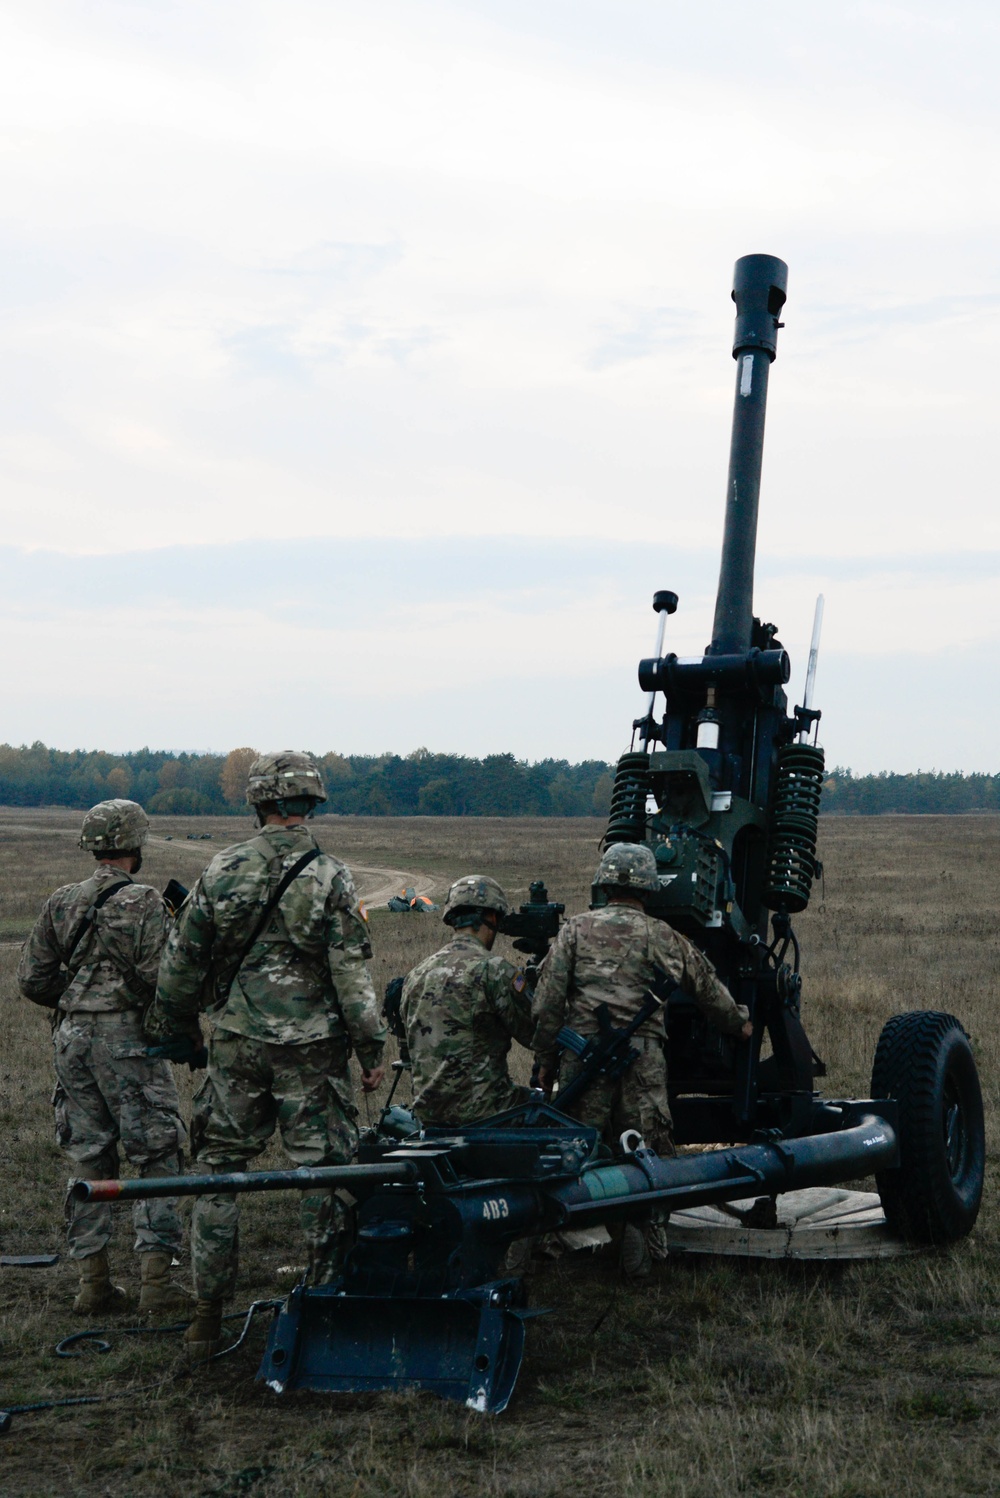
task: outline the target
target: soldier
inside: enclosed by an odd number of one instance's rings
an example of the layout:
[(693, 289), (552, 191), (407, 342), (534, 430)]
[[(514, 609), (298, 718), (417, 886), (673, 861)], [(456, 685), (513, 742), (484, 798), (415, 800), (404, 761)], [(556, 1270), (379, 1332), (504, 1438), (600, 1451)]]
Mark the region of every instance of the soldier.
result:
[(510, 911), (506, 896), (497, 882), (485, 876), (467, 876), (451, 885), (443, 918), (456, 934), (446, 946), (416, 966), (405, 979), (400, 1009), (405, 1028), (412, 1067), (415, 1112), (425, 1125), (464, 1124), (506, 1110), (527, 1099), (527, 1089), (513, 1085), (506, 1066), (512, 1038), (528, 1047), (534, 1030), (526, 974), (499, 956), (490, 956), (501, 918)]
[[(113, 799), (94, 806), (83, 819), (80, 847), (94, 853), (98, 868), (85, 881), (60, 887), (48, 898), (21, 953), (17, 975), (22, 996), (54, 1011), (55, 1112), (57, 1140), (79, 1171), (92, 1178), (113, 1178), (119, 1173), (118, 1145), (141, 1176), (178, 1175), (185, 1133), (170, 1064), (147, 1058), (140, 1013), (151, 998), (167, 927), (167, 909), (155, 888), (135, 882), (150, 822), (142, 808), (131, 800)], [(168, 1280), (171, 1258), (181, 1249), (182, 1229), (174, 1199), (165, 1198), (136, 1203), (132, 1211), (141, 1271), (140, 1311), (168, 1314), (190, 1311), (191, 1297)], [(111, 1283), (107, 1251), (113, 1221), (109, 1204), (68, 1204), (69, 1255), (79, 1264), (80, 1286), (73, 1310), (87, 1315), (123, 1308), (125, 1290)]]
[[(326, 797), (319, 771), (310, 755), (285, 751), (261, 756), (250, 766), (247, 796), (262, 830), (253, 838), (219, 853), (199, 878), (179, 914), (164, 952), (154, 1004), (146, 1018), (147, 1035), (164, 1040), (187, 1031), (201, 1009), (207, 1009), (213, 1022), (206, 1078), (195, 1099), (192, 1133), (195, 1156), (215, 1174), (241, 1170), (264, 1149), (277, 1123), (285, 1150), (296, 1165), (315, 1167), (349, 1162), (357, 1143), (357, 1112), (347, 1063), (352, 1046), (361, 1066), (365, 1092), (380, 1085), (385, 1035), (365, 961), (370, 955), (366, 925), (347, 866), (319, 849), (304, 821)], [(237, 1269), (238, 1197), (216, 1193), (197, 1198), (192, 1215), (192, 1256), (197, 1309), (184, 1341), (193, 1360), (213, 1355), (220, 1343), (223, 1298), (232, 1291)], [(349, 1241), (348, 1211), (332, 1190), (303, 1192), (300, 1215), (308, 1247), (310, 1282), (325, 1283), (336, 1277)]]
[[(558, 1058), (556, 1036), (564, 1024), (587, 1036), (596, 1032), (595, 1012), (601, 1003), (607, 1004), (613, 1022), (622, 1025), (633, 1019), (653, 978), (656, 963), (678, 987), (696, 999), (710, 1020), (725, 1033), (748, 1039), (752, 1032), (746, 1007), (736, 1004), (706, 958), (684, 937), (644, 911), (644, 894), (660, 890), (655, 860), (648, 847), (618, 843), (605, 850), (594, 880), (605, 891), (609, 905), (576, 915), (565, 922), (544, 963), (533, 1003), (536, 1026), (533, 1042), (542, 1088), (551, 1090)], [(626, 1129), (638, 1130), (647, 1146), (664, 1156), (675, 1152), (667, 1091), (666, 1040), (663, 1011), (657, 1012), (641, 1027), (631, 1042), (640, 1055), (618, 1081), (596, 1080), (572, 1110), (581, 1121), (601, 1129), (612, 1147)], [(633, 1275), (649, 1273), (650, 1257), (662, 1258), (667, 1254), (662, 1223), (654, 1220), (643, 1235), (630, 1226), (623, 1237), (623, 1267)], [(580, 1066), (576, 1058), (566, 1054), (562, 1061), (563, 1083), (570, 1082)]]

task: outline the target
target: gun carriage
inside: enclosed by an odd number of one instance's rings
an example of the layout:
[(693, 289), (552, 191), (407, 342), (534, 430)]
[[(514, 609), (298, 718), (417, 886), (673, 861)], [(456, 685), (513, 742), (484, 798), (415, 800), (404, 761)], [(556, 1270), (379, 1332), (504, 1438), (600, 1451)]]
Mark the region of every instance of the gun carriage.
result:
[[(644, 1218), (656, 1206), (686, 1206), (774, 1195), (874, 1174), (890, 1227), (914, 1243), (950, 1243), (969, 1233), (980, 1207), (985, 1151), (981, 1093), (970, 1043), (957, 1018), (931, 1011), (896, 1015), (877, 1044), (869, 1099), (828, 1099), (816, 1089), (825, 1071), (802, 1026), (799, 948), (792, 920), (806, 908), (817, 872), (816, 837), (823, 777), (823, 751), (814, 740), (820, 715), (811, 705), (818, 618), (803, 703), (788, 711), (790, 661), (773, 627), (753, 615), (753, 574), (767, 391), (787, 285), (787, 267), (775, 257), (754, 254), (737, 261), (734, 286), (736, 383), (723, 547), (712, 640), (702, 656), (685, 659), (663, 649), (667, 622), (679, 605), (675, 592), (654, 594), (658, 624), (656, 653), (638, 666), (647, 709), (632, 725), (633, 745), (618, 763), (605, 842), (645, 843), (656, 857), (660, 887), (650, 907), (701, 947), (753, 1022), (753, 1040), (735, 1042), (708, 1029), (695, 1005), (677, 991), (650, 996), (666, 1006), (671, 1104), (679, 1143), (727, 1146), (662, 1160), (641, 1144), (613, 1158), (592, 1131), (541, 1099), (469, 1128), (365, 1139), (356, 1166), (149, 1181), (75, 1183), (79, 1197), (105, 1200), (229, 1190), (301, 1189), (323, 1183), (349, 1189), (357, 1201), (358, 1235), (341, 1277), (333, 1286), (296, 1286), (273, 1323), (259, 1375), (274, 1391), (426, 1388), (485, 1412), (503, 1410), (515, 1386), (530, 1310), (521, 1280), (503, 1275), (503, 1259), (513, 1240), (553, 1230)], [(504, 927), (522, 949), (542, 956), (562, 912), (540, 882)], [(614, 1073), (630, 1062), (629, 1035), (609, 1031), (586, 1054), (589, 1075)]]

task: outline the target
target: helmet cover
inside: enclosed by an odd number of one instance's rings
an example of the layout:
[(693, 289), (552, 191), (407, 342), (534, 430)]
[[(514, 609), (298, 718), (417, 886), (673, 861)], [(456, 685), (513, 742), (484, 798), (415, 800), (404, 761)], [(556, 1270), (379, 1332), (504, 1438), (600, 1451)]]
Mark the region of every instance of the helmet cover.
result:
[(593, 882), (611, 893), (658, 892), (660, 887), (655, 858), (651, 850), (643, 844), (617, 843), (608, 848), (603, 855)]
[(248, 775), (247, 800), (250, 805), (308, 796), (319, 803), (327, 799), (320, 770), (312, 757), (304, 752), (285, 750), (261, 755), (251, 765)]
[(139, 848), (146, 842), (150, 822), (143, 808), (132, 800), (116, 798), (98, 803), (87, 812), (83, 819), (79, 844), (80, 848), (97, 853), (125, 853)]
[(510, 912), (509, 902), (501, 886), (492, 877), (480, 876), (466, 876), (454, 882), (449, 890), (443, 919), (450, 926), (461, 911), (479, 909), (496, 911), (501, 918)]

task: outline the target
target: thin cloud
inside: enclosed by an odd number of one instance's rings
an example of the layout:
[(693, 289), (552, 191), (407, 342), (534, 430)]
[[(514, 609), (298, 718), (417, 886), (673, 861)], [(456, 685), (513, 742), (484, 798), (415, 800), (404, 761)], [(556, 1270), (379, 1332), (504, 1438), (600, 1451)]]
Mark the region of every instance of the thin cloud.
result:
[[(932, 722), (919, 681), (944, 668), (954, 680), (995, 641), (1000, 516), (995, 501), (995, 327), (1000, 299), (999, 20), (981, 3), (805, 7), (787, 0), (692, 7), (675, 0), (327, 3), (88, 5), (41, 0), (0, 14), (0, 475), (4, 496), (3, 616), (26, 637), (15, 645), (17, 734), (68, 743), (103, 730), (84, 684), (87, 662), (128, 651), (135, 698), (102, 722), (123, 746), (177, 728), (164, 743), (253, 742), (247, 659), (288, 675), (272, 645), (323, 667), (296, 675), (296, 709), (314, 742), (385, 747), (378, 693), (407, 703), (392, 731), (406, 743), (604, 756), (635, 707), (634, 661), (649, 648), (653, 586), (682, 593), (671, 639), (704, 645), (717, 566), (732, 393), (731, 263), (745, 251), (779, 252), (791, 265), (786, 325), (772, 379), (758, 550), (759, 604), (800, 652), (815, 590), (828, 592), (829, 741), (857, 768), (876, 747), (896, 766), (916, 728), (939, 764), (972, 763), (1000, 715), (968, 676), (978, 718)], [(432, 663), (450, 629), (500, 637), (497, 702)], [(884, 736), (872, 694), (880, 665), (910, 691)], [(337, 712), (321, 700), (342, 660)]]

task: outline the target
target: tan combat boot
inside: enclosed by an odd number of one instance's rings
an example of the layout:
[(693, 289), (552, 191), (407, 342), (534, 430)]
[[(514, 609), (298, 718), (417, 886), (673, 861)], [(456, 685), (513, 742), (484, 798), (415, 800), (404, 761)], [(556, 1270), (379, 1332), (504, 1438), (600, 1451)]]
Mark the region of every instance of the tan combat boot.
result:
[(171, 1255), (165, 1251), (154, 1250), (140, 1254), (141, 1289), (138, 1312), (164, 1316), (191, 1316), (194, 1306), (195, 1298), (189, 1291), (170, 1281)]
[(647, 1226), (644, 1234), (646, 1245), (653, 1263), (666, 1263), (670, 1256), (667, 1217), (655, 1218)]
[(184, 1337), (184, 1348), (190, 1363), (204, 1362), (213, 1356), (221, 1349), (222, 1342), (221, 1329), (223, 1300), (199, 1298), (196, 1303), (194, 1319), (188, 1327)]
[(532, 1236), (514, 1240), (509, 1246), (502, 1262), (501, 1273), (506, 1277), (523, 1277), (530, 1272), (532, 1256), (534, 1251), (542, 1241), (540, 1237)]
[(651, 1272), (652, 1262), (645, 1234), (637, 1225), (630, 1223), (624, 1227), (621, 1246), (621, 1265), (624, 1276), (629, 1280), (636, 1280), (648, 1277)]
[(74, 1301), (73, 1308), (75, 1313), (91, 1315), (107, 1311), (119, 1311), (125, 1309), (128, 1299), (123, 1288), (111, 1283), (107, 1251), (103, 1249), (78, 1261), (80, 1280), (80, 1289)]

